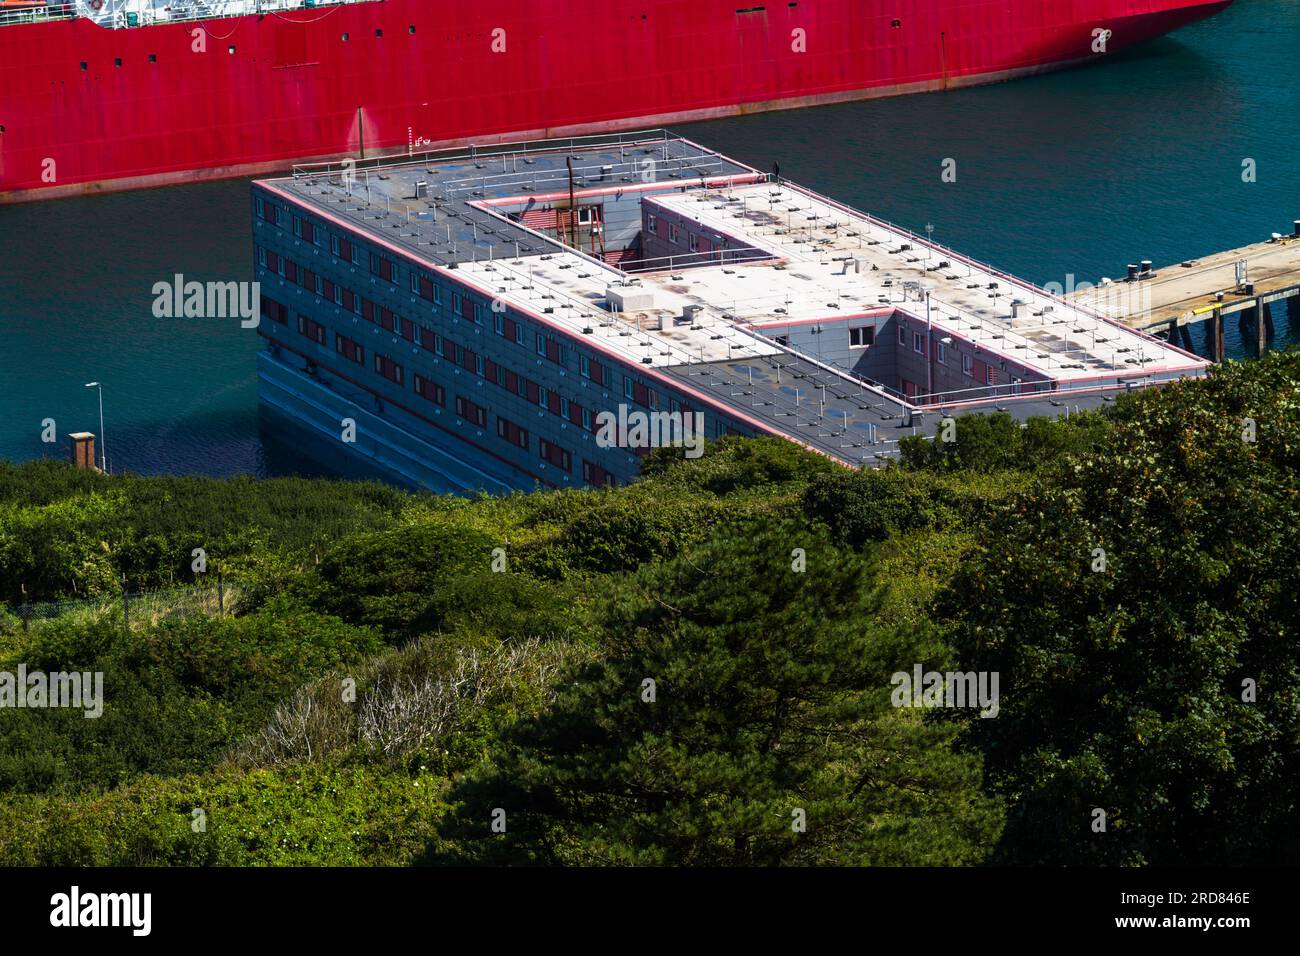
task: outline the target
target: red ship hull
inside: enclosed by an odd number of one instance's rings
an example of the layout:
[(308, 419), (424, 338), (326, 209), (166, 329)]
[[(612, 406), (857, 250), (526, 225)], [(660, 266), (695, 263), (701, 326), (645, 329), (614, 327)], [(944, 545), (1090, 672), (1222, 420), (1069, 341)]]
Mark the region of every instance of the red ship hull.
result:
[[(371, 3), (188, 23), (109, 30), (85, 19), (0, 26), (0, 203), (266, 172), (297, 161), (390, 151), (587, 133), (983, 83), (1098, 59), (1220, 11), (1232, 0), (823, 0), (737, 7), (748, 0), (448, 0), (377, 0)], [(195, 28), (206, 28), (204, 52), (195, 52)], [(1109, 31), (1105, 53), (1097, 52), (1096, 31)]]

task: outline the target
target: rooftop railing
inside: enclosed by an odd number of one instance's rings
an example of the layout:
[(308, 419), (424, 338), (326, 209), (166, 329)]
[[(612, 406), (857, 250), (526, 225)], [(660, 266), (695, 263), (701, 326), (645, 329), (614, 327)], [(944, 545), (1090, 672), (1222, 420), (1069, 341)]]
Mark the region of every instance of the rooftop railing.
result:
[(1010, 275), (993, 266), (936, 243), (930, 238), (922, 238), (908, 229), (859, 210), (849, 205), (827, 197), (787, 180), (777, 179), (777, 183), (788, 187), (841, 210), (853, 216), (857, 216), (901, 235), (910, 241), (922, 243), (930, 248), (963, 264), (1018, 287), (1023, 288), (1111, 326), (1117, 327), (1147, 340), (1159, 343), (1163, 348), (1169, 344), (1159, 340), (1145, 328), (1135, 328), (1118, 321), (1093, 306), (1068, 299), (1064, 296), (1022, 278)]
[[(1070, 311), (1091, 327), (1081, 328), (1070, 327), (1060, 343), (1043, 342), (1028, 333), (1055, 332), (1053, 325), (1072, 322), (1068, 315), (1030, 327), (1018, 326), (988, 318), (950, 300), (935, 298), (935, 319), (949, 327), (962, 326), (980, 333), (973, 336), (957, 333), (982, 349), (1009, 361), (1033, 367), (1017, 350), (1024, 350), (1045, 363), (1048, 370), (1083, 370), (1088, 367), (1124, 374), (1133, 374), (1159, 362), (1159, 357), (1148, 357), (1145, 351), (1151, 337), (1108, 321), (1088, 310), (1070, 307)], [(806, 233), (810, 242), (816, 233), (837, 231), (835, 226), (812, 225), (789, 228), (776, 225), (751, 227), (752, 234), (770, 237), (773, 251), (781, 255), (807, 259), (820, 257), (823, 253), (819, 245), (803, 249), (793, 247), (793, 239)], [(885, 232), (892, 242), (911, 241), (926, 242), (904, 229), (852, 209), (848, 215)], [(901, 294), (898, 288), (887, 289), (887, 301), (880, 304), (880, 308), (925, 304), (924, 295), (910, 298), (903, 283)], [(1106, 340), (1097, 336), (1105, 327), (1131, 335), (1140, 345), (1124, 347), (1122, 341), (1107, 348), (1098, 347)], [(1026, 286), (1013, 278), (939, 247), (934, 247), (945, 255), (951, 255), (969, 268)], [(849, 208), (802, 188), (794, 188), (791, 192), (842, 210)], [(752, 299), (744, 303), (762, 306), (749, 312), (751, 316), (774, 312), (769, 304), (780, 299)], [(732, 304), (736, 318), (746, 318), (746, 311)], [(1086, 332), (1091, 340), (1086, 348), (1079, 337)], [(1052, 302), (1061, 300), (1049, 293), (1042, 294)], [(991, 344), (991, 339), (1004, 343), (1008, 349)], [(1133, 358), (1122, 358), (1131, 352), (1137, 352)], [(996, 293), (995, 298), (1002, 298), (1007, 293)]]
[[(671, 142), (688, 142), (662, 128), (610, 134), (600, 134), (553, 139), (540, 139), (481, 144), (472, 143), (445, 148), (416, 150), (409, 148), (403, 153), (389, 152), (366, 158), (295, 164), (291, 167), (293, 179), (348, 176), (367, 169), (376, 170), (410, 165), (414, 163), (437, 163), (472, 162), (518, 155), (522, 158), (539, 154), (607, 147), (644, 148), (655, 142), (664, 146)], [(711, 151), (701, 149), (701, 155), (712, 155)]]
[(38, 7), (0, 11), (0, 27), (11, 25), (72, 19), (77, 16), (76, 5), (71, 3), (61, 4), (56, 3)]
[[(1140, 345), (1135, 359), (1122, 361), (1121, 356), (1135, 350), (1114, 346), (1100, 350), (1096, 337), (1097, 329), (1071, 329), (1072, 333), (1090, 332), (1093, 340), (1086, 345), (1072, 342), (1069, 334), (1059, 343), (1042, 342), (1025, 333), (1049, 328), (1046, 324), (1030, 329), (1022, 329), (988, 320), (952, 302), (936, 304), (936, 320), (945, 324), (956, 334), (998, 358), (1033, 369), (1035, 363), (1016, 353), (1019, 349), (1034, 354), (1043, 369), (1051, 373), (1058, 370), (1086, 370), (1089, 366), (1101, 374), (1140, 375), (1159, 362), (1158, 357), (1149, 357)], [(726, 321), (742, 323), (758, 320), (773, 330), (783, 323), (771, 319), (785, 312), (795, 303), (788, 292), (768, 295), (725, 299), (713, 303), (714, 308)], [(654, 264), (671, 269), (730, 262), (783, 253), (754, 246), (709, 252), (680, 254)], [(468, 241), (470, 261), (478, 260), (481, 253), (506, 268), (501, 259), (510, 254), (510, 244), (495, 246), (476, 238)], [(502, 173), (471, 177), (439, 184), (439, 191), (456, 193), (466, 191), (475, 183), (508, 178), (513, 174), (508, 170)], [(908, 307), (912, 300), (905, 285), (887, 290), (888, 302), (870, 305), (868, 309)], [(405, 212), (409, 223), (415, 210), (401, 201), (386, 195), (379, 215)], [(365, 169), (355, 176), (348, 191), (368, 194), (372, 169)], [(920, 239), (892, 224), (871, 219), (872, 224), (884, 230), (896, 240), (903, 238)], [(585, 251), (565, 246), (568, 251), (600, 270), (612, 267)], [(648, 259), (637, 262), (621, 262), (617, 268), (635, 274), (634, 267), (653, 265)], [(514, 223), (521, 231), (534, 234), (542, 241), (557, 241), (520, 223)], [(787, 247), (781, 251), (789, 255), (788, 236), (774, 236), (775, 247)], [(461, 244), (448, 234), (448, 251), (459, 255)], [(973, 336), (963, 334), (956, 328), (967, 326), (978, 333)], [(694, 184), (688, 180), (675, 185), (688, 191)], [(710, 165), (701, 171), (702, 178), (709, 178)], [(1076, 315), (1092, 319), (1088, 313), (1080, 311)], [(925, 299), (918, 298), (915, 303), (921, 305)], [(554, 149), (555, 141), (545, 141)], [(602, 167), (592, 166), (584, 169), (594, 170)], [(758, 228), (760, 236), (767, 230)]]

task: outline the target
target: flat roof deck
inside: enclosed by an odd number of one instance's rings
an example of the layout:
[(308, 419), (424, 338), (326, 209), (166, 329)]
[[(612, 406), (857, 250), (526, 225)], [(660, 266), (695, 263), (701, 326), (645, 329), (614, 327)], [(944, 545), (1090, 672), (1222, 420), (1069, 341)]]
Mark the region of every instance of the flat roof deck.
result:
[[(648, 196), (645, 201), (769, 253), (776, 261), (739, 261), (723, 267), (692, 268), (679, 273), (694, 295), (755, 326), (834, 319), (891, 307), (925, 318), (925, 289), (929, 290), (933, 326), (1000, 353), (1057, 380), (1085, 379), (1108, 373), (1123, 375), (1203, 369), (1209, 363), (1016, 279), (966, 259), (822, 197), (788, 185), (744, 184), (732, 187)], [(666, 288), (670, 282), (661, 272), (647, 281)], [(1013, 319), (1013, 302), (1021, 303)]]
[[(691, 142), (657, 131), (582, 141), (508, 145), (452, 156), (423, 156), (402, 163), (352, 167), (338, 163), (296, 168), (294, 175), (258, 184), (472, 286), (555, 328), (677, 381), (797, 441), (853, 465), (896, 454), (900, 436), (935, 432), (942, 408), (923, 415), (894, 394), (770, 340), (780, 324), (834, 320), (898, 309), (924, 319), (927, 288), (934, 326), (1060, 380), (1202, 370), (1208, 363), (994, 270), (792, 184), (769, 182), (766, 175)], [(643, 203), (669, 210), (762, 251), (767, 258), (702, 265), (684, 262), (630, 264), (668, 267), (628, 274), (509, 219), (493, 207), (527, 201), (566, 202), (571, 158), (576, 195), (643, 193)], [(954, 414), (996, 409), (1023, 418), (1103, 405), (1102, 394), (992, 396), (986, 408), (955, 408)], [(609, 288), (648, 294), (650, 303), (612, 313), (607, 306)], [(1023, 302), (1013, 321), (1012, 300)]]
[[(584, 336), (630, 361), (655, 368), (777, 354), (779, 350), (765, 337), (720, 319), (716, 311), (699, 317), (695, 324), (673, 320), (690, 300), (681, 296), (674, 310), (667, 295), (660, 299), (668, 308), (629, 312), (610, 312), (605, 305), (608, 287), (629, 278), (622, 271), (571, 252), (463, 263), (456, 270), (461, 279), (470, 279), (505, 304), (536, 315), (576, 336)], [(660, 315), (666, 320), (662, 329), (658, 328)]]
[(686, 183), (699, 184), (702, 178), (760, 176), (755, 170), (681, 138), (668, 138), (660, 131), (608, 137), (597, 143), (583, 141), (509, 145), (448, 157), (432, 155), (394, 164), (319, 164), (296, 168), (293, 176), (262, 181), (262, 185), (305, 203), (436, 267), (509, 256), (562, 252), (568, 247), (493, 212), (489, 202), (568, 192), (568, 159), (573, 158), (576, 190), (633, 190), (656, 184), (666, 187)]
[(756, 359), (667, 367), (663, 373), (763, 421), (772, 429), (825, 454), (853, 465), (871, 465), (898, 457), (900, 440), (911, 435), (935, 436), (945, 415), (1003, 412), (1022, 422), (1034, 417), (1054, 417), (1105, 407), (1114, 397), (1093, 392), (1081, 394), (1047, 393), (1007, 399), (987, 407), (915, 410), (894, 397), (869, 388), (794, 352)]

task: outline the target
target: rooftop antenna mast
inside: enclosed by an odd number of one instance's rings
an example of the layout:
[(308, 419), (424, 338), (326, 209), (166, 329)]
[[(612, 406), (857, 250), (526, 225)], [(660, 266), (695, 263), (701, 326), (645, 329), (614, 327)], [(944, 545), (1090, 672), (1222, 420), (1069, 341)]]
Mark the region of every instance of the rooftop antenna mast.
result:
[(570, 245), (576, 249), (577, 245), (576, 233), (577, 213), (575, 200), (574, 177), (572, 155), (566, 157), (569, 186), (569, 221)]

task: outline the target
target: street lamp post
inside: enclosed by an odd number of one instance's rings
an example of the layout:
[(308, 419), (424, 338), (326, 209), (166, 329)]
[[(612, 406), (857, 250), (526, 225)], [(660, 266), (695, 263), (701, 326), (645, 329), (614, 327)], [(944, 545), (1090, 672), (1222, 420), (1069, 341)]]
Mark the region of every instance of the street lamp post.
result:
[(934, 351), (934, 344), (931, 305), (931, 290), (926, 287), (925, 292), (927, 328), (926, 356), (927, 360), (927, 398), (932, 402), (934, 393), (933, 379), (934, 363), (933, 355)]
[(107, 475), (106, 456), (106, 437), (104, 431), (103, 402), (102, 399), (102, 384), (97, 382), (86, 383), (85, 387), (89, 388), (93, 387), (97, 389), (99, 402), (100, 428), (101, 470)]

